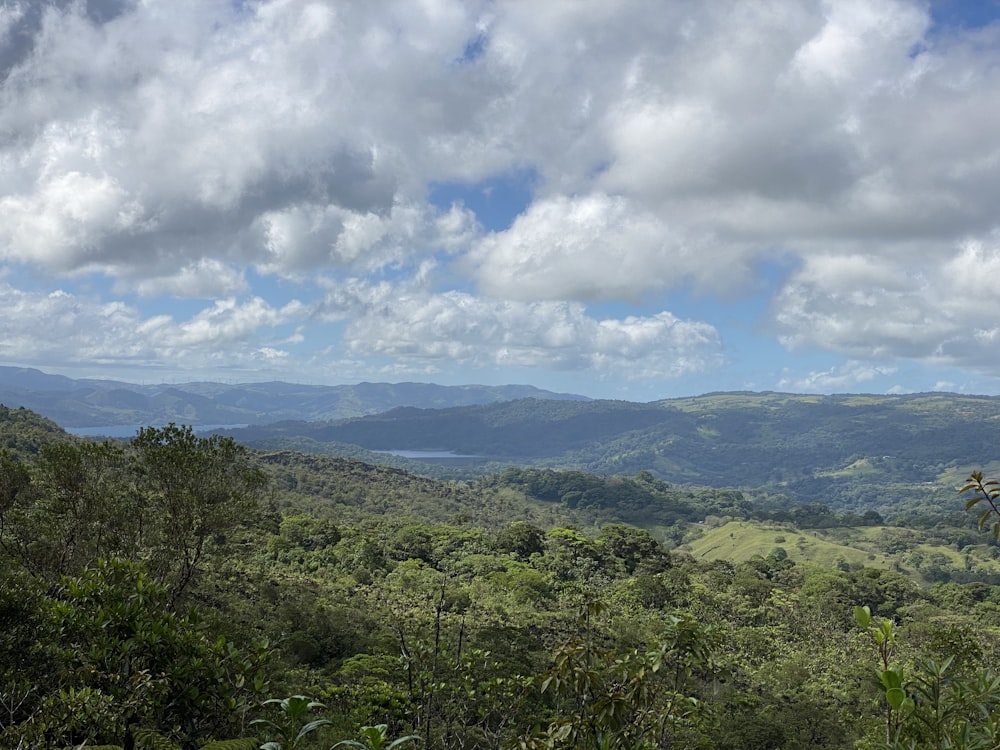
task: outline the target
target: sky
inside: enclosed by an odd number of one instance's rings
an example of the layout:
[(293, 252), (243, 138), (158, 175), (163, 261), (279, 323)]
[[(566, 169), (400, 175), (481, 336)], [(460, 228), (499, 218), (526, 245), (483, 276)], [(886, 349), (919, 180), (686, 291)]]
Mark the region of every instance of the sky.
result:
[(934, 391), (1000, 394), (1000, 4), (989, 0), (0, 0), (0, 364), (145, 383), (193, 381), (519, 383), (595, 397), (644, 401), (726, 390), (899, 393)]

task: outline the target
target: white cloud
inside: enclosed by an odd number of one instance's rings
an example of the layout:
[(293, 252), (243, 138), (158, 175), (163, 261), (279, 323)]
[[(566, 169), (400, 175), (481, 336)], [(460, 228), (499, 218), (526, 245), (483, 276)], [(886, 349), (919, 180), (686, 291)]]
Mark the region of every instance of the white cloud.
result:
[(145, 317), (135, 308), (119, 302), (105, 303), (61, 290), (45, 293), (23, 292), (0, 281), (0, 301), (7, 314), (0, 338), (0, 360), (43, 367), (59, 367), (67, 364), (88, 365), (97, 364), (120, 368), (140, 366), (164, 370), (195, 369), (211, 367), (237, 368), (251, 365), (261, 357), (274, 360), (277, 347), (261, 347), (255, 343), (261, 335), (266, 341), (269, 331), (302, 318), (306, 312), (301, 303), (293, 302), (276, 309), (257, 297), (241, 303), (232, 300), (219, 301), (187, 320), (179, 321), (168, 315)]
[(1000, 349), (995, 345), (1000, 337), (1000, 300), (994, 292), (1000, 282), (1000, 232), (989, 237), (960, 243), (948, 254), (932, 254), (916, 245), (909, 263), (903, 248), (896, 248), (891, 256), (814, 256), (807, 259), (803, 267), (792, 276), (775, 300), (774, 318), (782, 343), (791, 348), (816, 347), (875, 361), (903, 357), (940, 364), (963, 366), (1000, 373)]
[[(778, 382), (778, 389), (811, 393), (838, 392), (849, 392), (864, 388), (866, 383), (895, 374), (898, 369), (893, 366), (880, 366), (858, 361), (849, 361), (843, 364), (821, 371), (813, 371), (804, 376), (792, 376), (788, 374)], [(889, 392), (899, 392), (890, 387)]]
[[(625, 199), (604, 194), (592, 194), (572, 199), (560, 196), (538, 200), (505, 231), (485, 236), (469, 256), (480, 288), (491, 295), (521, 299), (557, 299), (598, 300), (636, 298), (643, 292), (680, 286), (694, 274), (700, 275), (705, 256), (716, 249), (688, 239), (651, 213), (637, 210)], [(716, 285), (726, 284), (739, 267), (732, 266), (715, 276)]]
[(102, 304), (59, 290), (46, 294), (22, 292), (3, 282), (0, 286), (0, 300), (5, 311), (5, 324), (0, 335), (0, 356), (7, 361), (47, 364), (66, 362), (105, 361), (111, 357), (124, 362), (145, 362), (156, 356), (150, 342), (136, 334), (141, 321), (135, 310), (117, 302)]
[(321, 314), (330, 320), (349, 320), (344, 338), (349, 352), (357, 356), (386, 356), (419, 364), (449, 363), (459, 367), (509, 366), (548, 369), (592, 369), (598, 373), (626, 379), (676, 376), (720, 365), (722, 358), (717, 330), (702, 322), (681, 320), (666, 311), (652, 316), (599, 319), (591, 317), (582, 304), (551, 301), (486, 300), (456, 291), (435, 294), (418, 285), (369, 284), (355, 279), (329, 290)]
[[(905, 3), (871, 2), (867, 0), (826, 0), (822, 3), (824, 23), (818, 33), (798, 49), (794, 59), (795, 71), (807, 78), (825, 78), (838, 87), (846, 85), (857, 86), (869, 93), (906, 75), (909, 66), (906, 60), (912, 49), (914, 39), (920, 39), (926, 33), (930, 20), (923, 8)], [(871, 77), (872, 70), (882, 72), (882, 77)]]
[[(734, 292), (764, 285), (754, 275), (761, 262), (780, 257), (795, 268), (771, 299), (771, 328), (794, 350), (817, 347), (877, 363), (901, 357), (1000, 372), (1000, 301), (996, 303), (1000, 185), (1000, 24), (972, 32), (930, 30), (928, 6), (917, 0), (606, 2), (498, 3), (456, 0), (335, 3), (316, 0), (151, 0), (8, 4), (0, 12), (0, 262), (59, 277), (64, 288), (83, 273), (106, 273), (114, 293), (227, 300), (180, 324), (125, 307), (99, 318), (114, 331), (124, 315), (154, 335), (136, 350), (156, 361), (185, 348), (237, 341), (249, 348), (255, 331), (294, 324), (307, 310), (272, 306), (253, 285), (258, 274), (307, 285), (346, 272), (358, 279), (332, 292), (324, 313), (346, 321), (346, 349), (389, 357), (542, 367), (586, 367), (654, 378), (716, 365), (722, 333), (664, 312), (602, 320), (587, 315), (585, 303), (627, 300), (658, 309), (657, 294), (689, 286), (725, 305)], [(460, 205), (441, 210), (427, 203), (435, 183), (484, 180), (520, 171), (536, 175), (530, 204), (510, 227), (488, 226)], [(399, 289), (385, 277), (427, 273), (434, 258), (439, 288)], [(285, 361), (283, 344), (256, 341), (258, 358)], [(110, 311), (117, 302), (93, 302), (86, 309)]]
[(279, 309), (273, 308), (261, 298), (255, 297), (241, 304), (234, 299), (217, 300), (211, 308), (206, 308), (195, 316), (162, 334), (163, 340), (168, 346), (187, 347), (213, 347), (248, 340), (260, 329), (273, 327), (299, 320), (306, 312), (304, 304), (294, 301)]
[(208, 298), (223, 297), (244, 292), (249, 288), (243, 273), (232, 267), (210, 258), (204, 258), (192, 262), (171, 275), (160, 277), (149, 277), (135, 281), (123, 277), (115, 287), (116, 291), (124, 291), (133, 288), (141, 296), (152, 297), (166, 294), (178, 298)]
[(373, 271), (389, 265), (405, 263), (415, 255), (432, 254), (438, 251), (453, 253), (468, 244), (478, 231), (474, 214), (456, 205), (444, 212), (435, 211), (424, 204), (395, 204), (388, 213), (358, 212), (335, 207), (296, 206), (263, 214), (255, 225), (264, 236), (265, 253), (256, 267), (263, 273), (292, 274), (317, 268), (336, 267)]

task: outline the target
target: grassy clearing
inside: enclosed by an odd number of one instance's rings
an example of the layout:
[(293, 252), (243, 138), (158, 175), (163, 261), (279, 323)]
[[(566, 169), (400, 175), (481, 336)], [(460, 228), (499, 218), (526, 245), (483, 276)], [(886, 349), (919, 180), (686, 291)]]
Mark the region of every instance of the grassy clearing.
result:
[(852, 568), (869, 567), (898, 570), (923, 583), (929, 583), (921, 574), (921, 565), (925, 562), (940, 560), (949, 568), (961, 570), (967, 567), (986, 574), (1000, 574), (1000, 561), (991, 558), (991, 548), (986, 545), (971, 546), (959, 551), (953, 547), (920, 542), (914, 535), (904, 552), (886, 553), (879, 548), (885, 534), (914, 534), (912, 530), (889, 527), (858, 527), (803, 531), (791, 529), (782, 525), (745, 521), (732, 521), (722, 526), (706, 529), (704, 535), (680, 547), (697, 559), (742, 562), (756, 556), (767, 557), (778, 547), (784, 548), (790, 560), (800, 564), (808, 564), (830, 569), (846, 564)]
[(780, 525), (741, 521), (732, 521), (722, 526), (705, 530), (704, 535), (684, 546), (695, 558), (710, 560), (725, 559), (737, 562), (745, 561), (756, 555), (767, 556), (777, 547), (784, 548), (790, 560), (832, 568), (842, 561), (853, 566), (891, 568), (894, 560), (891, 556), (837, 542), (807, 531), (792, 530)]
[(823, 396), (808, 394), (804, 395), (796, 394), (739, 392), (710, 394), (693, 398), (667, 399), (659, 403), (667, 406), (691, 413), (710, 412), (720, 409), (777, 407), (786, 405), (790, 403), (819, 403), (823, 400)]
[(841, 469), (827, 472), (817, 471), (815, 476), (838, 477), (852, 477), (862, 475), (868, 475), (877, 474), (883, 470), (879, 467), (875, 466), (871, 458), (863, 458), (857, 460)]
[(980, 466), (976, 466), (964, 465), (945, 468), (937, 477), (937, 483), (939, 484), (957, 489), (965, 485), (970, 475), (974, 471), (981, 471), (988, 477), (1000, 477), (1000, 461), (993, 461)]

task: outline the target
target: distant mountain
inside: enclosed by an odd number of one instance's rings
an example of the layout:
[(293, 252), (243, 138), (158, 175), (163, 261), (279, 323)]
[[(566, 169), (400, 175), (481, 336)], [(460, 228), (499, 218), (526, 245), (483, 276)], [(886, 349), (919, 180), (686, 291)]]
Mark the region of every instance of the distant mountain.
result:
[(441, 408), (499, 402), (532, 397), (545, 399), (586, 400), (583, 396), (551, 392), (524, 385), (489, 386), (473, 385), (451, 386), (417, 383), (365, 383), (336, 386), (303, 385), (280, 382), (252, 383), (234, 385), (209, 382), (179, 384), (141, 385), (109, 380), (75, 379), (27, 368), (0, 367), (0, 404), (13, 408), (26, 407), (67, 428), (125, 425), (161, 425), (173, 422), (196, 426), (254, 424), (288, 420), (334, 420), (383, 412), (401, 406)]
[(936, 393), (894, 396), (842, 395), (829, 396), (770, 393), (721, 393), (642, 404), (618, 401), (558, 401), (534, 399), (442, 409), (399, 408), (383, 413), (322, 424), (287, 423), (229, 432), (239, 442), (263, 448), (285, 447), (373, 459), (357, 451), (435, 450), (475, 456), (459, 464), (425, 462), (426, 471), (441, 476), (470, 476), (498, 471), (509, 465), (566, 468), (601, 475), (634, 475), (645, 470), (667, 482), (719, 487), (739, 487), (832, 503), (849, 508), (890, 507), (902, 499), (923, 499), (929, 504), (954, 504), (954, 491), (972, 468), (998, 469), (1000, 458), (996, 435), (1000, 424), (1000, 398)]

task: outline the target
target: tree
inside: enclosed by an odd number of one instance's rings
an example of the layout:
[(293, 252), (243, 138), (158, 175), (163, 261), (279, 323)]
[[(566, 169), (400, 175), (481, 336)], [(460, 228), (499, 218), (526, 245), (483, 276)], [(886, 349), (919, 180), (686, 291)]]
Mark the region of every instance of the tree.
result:
[(43, 446), (33, 468), (34, 497), (33, 520), (44, 525), (42, 529), (29, 528), (36, 535), (32, 555), (56, 576), (73, 575), (98, 559), (115, 557), (139, 559), (144, 541), (144, 515), (141, 500), (130, 477), (126, 452), (123, 446), (110, 442), (76, 441)]
[(532, 554), (540, 554), (544, 552), (545, 546), (545, 534), (543, 530), (532, 524), (522, 521), (516, 521), (496, 536), (495, 547), (499, 550), (511, 554), (521, 560), (528, 560)]
[(607, 547), (615, 557), (622, 561), (628, 574), (633, 574), (638, 568), (648, 573), (660, 572), (670, 567), (669, 555), (659, 542), (647, 531), (623, 524), (608, 524), (601, 528), (599, 541)]
[(146, 544), (150, 570), (155, 577), (169, 586), (171, 606), (196, 579), (207, 554), (223, 548), (231, 534), (239, 528), (258, 521), (261, 513), (260, 503), (267, 484), (266, 474), (253, 463), (248, 450), (231, 439), (218, 436), (198, 438), (191, 428), (171, 425), (161, 429), (143, 428), (131, 443), (132, 457), (136, 480), (142, 491), (147, 509), (145, 515), (157, 528)]
[(49, 605), (40, 581), (19, 568), (7, 568), (0, 560), (0, 746), (11, 727), (15, 727), (28, 719), (36, 712), (40, 698), (37, 687), (55, 680), (58, 666), (52, 644)]
[(885, 714), (886, 746), (893, 749), (974, 750), (997, 747), (1000, 736), (1000, 678), (987, 669), (964, 673), (952, 669), (953, 657), (947, 657), (943, 661), (919, 660), (907, 669), (894, 659), (899, 645), (895, 624), (890, 620), (873, 618), (868, 607), (855, 607), (855, 618), (858, 624), (870, 633), (878, 650), (879, 662), (874, 674), (881, 690)]
[(42, 446), (30, 464), (8, 454), (0, 455), (0, 547), (33, 575), (51, 580), (73, 573), (102, 556), (136, 557), (141, 543), (140, 506), (134, 494), (130, 494), (127, 461), (123, 447), (110, 443), (62, 441)]
[(685, 745), (702, 734), (709, 707), (697, 698), (696, 682), (712, 675), (712, 654), (718, 644), (716, 629), (689, 618), (670, 617), (658, 643), (645, 650), (635, 648), (622, 654), (606, 647), (596, 625), (605, 608), (599, 600), (589, 599), (582, 605), (578, 620), (580, 634), (557, 645), (553, 652), (553, 666), (540, 679), (539, 687), (542, 695), (551, 695), (557, 716), (544, 731), (522, 740), (521, 747), (533, 750), (586, 747), (608, 750), (638, 750)]
[(27, 464), (6, 449), (0, 449), (0, 548), (5, 554), (30, 570), (32, 570), (30, 549), (34, 534), (26, 527), (30, 509), (35, 501), (31, 477)]
[(186, 747), (195, 747), (215, 737), (241, 735), (247, 713), (268, 686), (269, 647), (263, 643), (244, 653), (222, 637), (211, 635), (195, 609), (182, 616), (167, 610), (169, 589), (150, 580), (142, 566), (130, 561), (101, 561), (74, 577), (66, 577), (47, 599), (45, 619), (36, 635), (39, 649), (53, 661), (46, 680), (38, 681), (31, 714), (6, 727), (0, 739), (43, 740), (57, 745), (115, 743), (130, 745), (138, 729), (154, 730)]
[(101, 559), (118, 558), (144, 561), (152, 578), (169, 586), (171, 606), (193, 584), (207, 555), (224, 550), (235, 530), (259, 522), (262, 497), (267, 485), (266, 475), (255, 465), (249, 451), (226, 437), (197, 438), (190, 427), (143, 428), (127, 447), (114, 442), (62, 441), (43, 446), (34, 460), (25, 463), (7, 452), (0, 453), (0, 548), (32, 574), (53, 582)]

